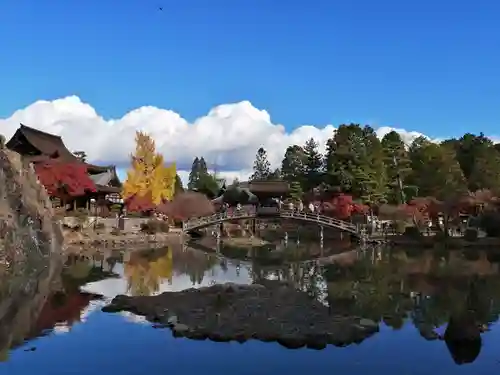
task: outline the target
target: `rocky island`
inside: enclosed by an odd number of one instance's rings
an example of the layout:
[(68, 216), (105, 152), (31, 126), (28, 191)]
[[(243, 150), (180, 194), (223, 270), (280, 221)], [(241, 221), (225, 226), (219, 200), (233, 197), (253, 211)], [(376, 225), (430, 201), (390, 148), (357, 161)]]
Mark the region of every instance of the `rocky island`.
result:
[(157, 323), (157, 327), (171, 327), (174, 336), (200, 340), (208, 339), (222, 342), (233, 341), (244, 342), (251, 339), (266, 341), (275, 341), (288, 348), (299, 348), (305, 346), (316, 349), (323, 349), (328, 345), (345, 346), (354, 343), (359, 343), (378, 331), (378, 324), (368, 319), (349, 316), (337, 316), (330, 314), (329, 308), (311, 297), (307, 293), (299, 291), (287, 284), (275, 281), (267, 281), (261, 284), (244, 285), (229, 283), (200, 288), (193, 288), (178, 292), (166, 292), (157, 296), (145, 297), (130, 297), (122, 295), (115, 297), (109, 305), (104, 307), (102, 311), (111, 312), (127, 311), (146, 317), (149, 321)]

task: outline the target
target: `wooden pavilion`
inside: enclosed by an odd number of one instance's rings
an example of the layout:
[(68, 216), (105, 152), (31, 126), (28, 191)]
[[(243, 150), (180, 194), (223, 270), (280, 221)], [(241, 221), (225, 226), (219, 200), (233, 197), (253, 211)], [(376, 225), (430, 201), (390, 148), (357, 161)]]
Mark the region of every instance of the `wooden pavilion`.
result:
[(271, 181), (251, 181), (247, 183), (248, 188), (251, 193), (258, 197), (259, 202), (263, 203), (267, 200), (274, 198), (279, 198), (283, 199), (288, 196), (290, 189), (288, 182), (280, 180), (274, 180), (276, 181), (269, 180)]
[[(95, 208), (97, 213), (101, 213), (108, 206), (112, 204), (123, 203), (121, 196), (121, 183), (117, 175), (115, 166), (99, 166), (83, 162), (66, 147), (61, 137), (38, 130), (21, 124), (20, 127), (6, 144), (7, 148), (20, 154), (26, 166), (31, 163), (35, 164), (50, 161), (57, 161), (63, 163), (83, 163), (87, 170), (88, 175), (96, 187), (95, 192), (87, 192), (84, 196), (75, 197), (71, 203), (73, 208), (82, 207), (90, 208), (90, 202), (95, 200), (96, 204)], [(59, 202), (55, 197), (51, 197), (57, 206)]]

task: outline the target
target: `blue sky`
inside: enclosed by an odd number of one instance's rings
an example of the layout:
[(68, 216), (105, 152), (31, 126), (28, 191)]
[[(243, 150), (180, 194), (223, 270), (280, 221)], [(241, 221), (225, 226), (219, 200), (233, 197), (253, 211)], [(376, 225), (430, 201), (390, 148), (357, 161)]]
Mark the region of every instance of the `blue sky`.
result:
[(302, 124), (323, 125), (354, 121), (401, 127), (437, 137), (456, 135), (468, 131), (499, 134), (500, 88), (500, 1), (493, 0), (457, 1), (336, 0), (85, 0), (0, 0), (0, 118), (39, 99), (50, 99), (75, 94), (91, 104), (104, 116), (120, 117), (129, 110), (146, 104), (175, 110), (190, 120), (205, 114), (214, 105), (246, 100), (270, 112), (273, 119), (291, 129)]

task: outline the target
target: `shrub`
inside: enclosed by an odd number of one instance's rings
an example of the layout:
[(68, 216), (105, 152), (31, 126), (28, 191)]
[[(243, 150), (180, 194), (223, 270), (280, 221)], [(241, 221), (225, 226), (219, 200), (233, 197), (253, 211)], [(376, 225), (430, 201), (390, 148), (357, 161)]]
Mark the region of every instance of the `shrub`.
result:
[(467, 241), (472, 242), (477, 241), (478, 237), (478, 231), (477, 229), (467, 228), (464, 234), (464, 239)]
[(113, 212), (120, 212), (120, 211), (122, 207), (120, 204), (113, 204), (110, 206), (110, 210)]
[(167, 222), (159, 220), (153, 219), (151, 219), (144, 223), (141, 223), (141, 231), (149, 234), (160, 233), (168, 233), (169, 229), (169, 226)]

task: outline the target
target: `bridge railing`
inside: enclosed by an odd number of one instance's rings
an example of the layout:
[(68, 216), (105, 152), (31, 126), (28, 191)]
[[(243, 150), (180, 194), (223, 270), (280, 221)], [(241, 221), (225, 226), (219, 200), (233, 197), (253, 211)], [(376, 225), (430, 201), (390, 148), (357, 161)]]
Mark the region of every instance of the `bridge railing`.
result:
[(316, 222), (321, 224), (335, 226), (348, 231), (357, 231), (358, 229), (356, 225), (349, 222), (334, 218), (318, 214), (305, 212), (299, 212), (288, 210), (282, 210), (280, 214), (281, 217), (300, 218), (310, 222)]
[(222, 212), (214, 214), (209, 216), (197, 218), (189, 219), (183, 223), (183, 229), (188, 230), (202, 226), (213, 224), (227, 220), (234, 219), (255, 218), (255, 213), (253, 212), (251, 213), (243, 211), (235, 211), (231, 212)]
[[(358, 229), (356, 225), (345, 221), (317, 214), (305, 212), (300, 212), (289, 210), (280, 210), (280, 217), (285, 218), (296, 218), (311, 222), (315, 222), (321, 225), (332, 226), (353, 233), (358, 233)], [(248, 219), (257, 217), (256, 212), (236, 211), (230, 212), (222, 212), (209, 216), (187, 220), (183, 224), (183, 230), (189, 230), (218, 223), (224, 221), (234, 219)]]

